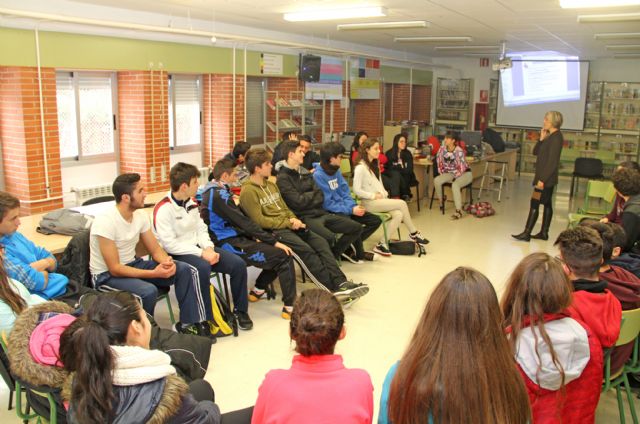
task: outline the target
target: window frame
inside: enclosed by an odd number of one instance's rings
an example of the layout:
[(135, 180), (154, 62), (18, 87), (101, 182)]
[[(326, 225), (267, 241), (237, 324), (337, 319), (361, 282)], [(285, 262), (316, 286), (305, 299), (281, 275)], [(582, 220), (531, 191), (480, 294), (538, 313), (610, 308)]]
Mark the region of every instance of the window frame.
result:
[[(118, 161), (119, 153), (119, 127), (118, 104), (117, 73), (113, 71), (96, 71), (56, 69), (56, 78), (58, 74), (70, 74), (71, 76), (74, 95), (76, 122), (76, 128), (78, 148), (78, 156), (62, 157), (60, 150), (60, 157), (61, 165), (65, 166), (84, 165), (95, 163)], [(113, 146), (113, 152), (94, 155), (82, 155), (81, 123), (80, 104), (79, 81), (78, 75), (83, 75), (102, 76), (109, 77), (111, 86), (112, 116)]]
[[(203, 77), (199, 74), (177, 73), (170, 73), (168, 76), (168, 92), (167, 113), (169, 121), (167, 125), (169, 150), (171, 154), (175, 153), (200, 152), (204, 152), (204, 136), (203, 113)], [(193, 78), (198, 81), (199, 122), (200, 128), (199, 132), (200, 136), (200, 142), (192, 144), (180, 146), (176, 145), (177, 135), (176, 116), (176, 102), (174, 78)], [(171, 136), (171, 129), (173, 129), (173, 139)]]

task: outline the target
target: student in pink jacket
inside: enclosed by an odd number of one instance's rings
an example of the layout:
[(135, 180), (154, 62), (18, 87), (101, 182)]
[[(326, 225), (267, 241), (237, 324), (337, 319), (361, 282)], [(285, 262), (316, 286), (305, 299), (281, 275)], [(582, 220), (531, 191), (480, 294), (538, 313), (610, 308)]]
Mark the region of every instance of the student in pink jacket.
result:
[(297, 344), (295, 348), (299, 355), (294, 356), (291, 369), (279, 369), (268, 372), (260, 388), (252, 419), (252, 424), (267, 423), (271, 424), (302, 423), (308, 424), (319, 423), (371, 423), (373, 415), (373, 387), (370, 377), (366, 371), (361, 369), (348, 369), (344, 366), (342, 357), (333, 353), (337, 341), (345, 338), (344, 316), (340, 303), (330, 292), (319, 289), (305, 290), (295, 303), (290, 323), (290, 337)]

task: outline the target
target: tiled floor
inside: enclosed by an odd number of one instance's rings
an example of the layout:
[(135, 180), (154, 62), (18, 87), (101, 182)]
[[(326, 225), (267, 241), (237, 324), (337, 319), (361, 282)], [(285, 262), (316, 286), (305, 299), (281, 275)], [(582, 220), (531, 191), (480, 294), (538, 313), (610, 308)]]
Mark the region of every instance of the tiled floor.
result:
[[(423, 258), (397, 256), (362, 265), (343, 263), (343, 270), (352, 280), (367, 282), (371, 287), (370, 293), (346, 312), (347, 338), (337, 344), (337, 353), (343, 354), (346, 366), (364, 368), (370, 373), (375, 389), (374, 399), (377, 404), (382, 383), (389, 366), (401, 356), (432, 289), (446, 273), (460, 265), (471, 266), (485, 273), (495, 286), (499, 296), (508, 275), (518, 261), (528, 253), (541, 250), (554, 254), (553, 242), (534, 241), (527, 243), (513, 241), (509, 235), (521, 231), (525, 221), (530, 193), (530, 177), (523, 177), (511, 185), (508, 195), (500, 204), (490, 195), (484, 199), (492, 201), (497, 212), (492, 218), (478, 219), (467, 216), (458, 221), (450, 221), (449, 214), (454, 210), (451, 204), (443, 217), (437, 209), (428, 210), (427, 205), (418, 214), (414, 203), (411, 208), (417, 226), (431, 241), (427, 248), (428, 254)], [(288, 322), (280, 318), (281, 301), (264, 301), (250, 305), (250, 313), (255, 323), (253, 331), (242, 332), (238, 338), (226, 337), (213, 346), (211, 364), (206, 378), (215, 388), (218, 403), (224, 412), (252, 405), (255, 400), (258, 388), (266, 372), (273, 368), (288, 367), (293, 355), (292, 345), (288, 336)], [(562, 181), (555, 202), (556, 213), (551, 230), (551, 237), (557, 235), (567, 224), (566, 217), (569, 206), (568, 181)], [(614, 392), (603, 395), (598, 408), (597, 423), (613, 423), (619, 420)], [(18, 422), (13, 413), (5, 411), (7, 393), (6, 389), (0, 393), (0, 422)], [(160, 325), (168, 326), (168, 315), (163, 304), (157, 306)], [(299, 285), (299, 290), (312, 287)], [(640, 401), (636, 400), (636, 408), (640, 409)]]

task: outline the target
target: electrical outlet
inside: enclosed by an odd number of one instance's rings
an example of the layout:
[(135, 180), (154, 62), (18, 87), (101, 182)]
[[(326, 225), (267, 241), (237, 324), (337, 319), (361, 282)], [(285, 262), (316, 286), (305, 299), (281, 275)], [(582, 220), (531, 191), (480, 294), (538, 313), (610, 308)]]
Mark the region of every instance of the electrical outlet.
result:
[(162, 182), (166, 182), (167, 179), (166, 170), (165, 164), (161, 164), (160, 166), (161, 176), (161, 180)]
[(150, 183), (154, 183), (156, 182), (155, 173), (155, 169), (152, 165), (149, 170), (149, 175)]

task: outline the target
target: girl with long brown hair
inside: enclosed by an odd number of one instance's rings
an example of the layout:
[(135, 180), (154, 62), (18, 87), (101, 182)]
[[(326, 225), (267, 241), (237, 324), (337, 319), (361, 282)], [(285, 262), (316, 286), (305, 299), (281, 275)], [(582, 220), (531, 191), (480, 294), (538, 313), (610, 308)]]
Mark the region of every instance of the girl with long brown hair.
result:
[(532, 410), (533, 422), (560, 422), (564, 424), (581, 424), (594, 423), (596, 409), (600, 395), (603, 360), (602, 347), (587, 325), (569, 316), (566, 310), (572, 303), (572, 287), (559, 261), (545, 253), (539, 252), (528, 255), (518, 264), (509, 278), (505, 292), (502, 297), (501, 304), (510, 346), (526, 385)]
[[(410, 238), (415, 242), (424, 245), (430, 243), (421, 234), (414, 225), (406, 202), (400, 199), (390, 199), (383, 185), (378, 164), (378, 157), (380, 153), (380, 145), (377, 140), (367, 139), (360, 146), (359, 154), (360, 162), (356, 167), (354, 174), (353, 191), (362, 201), (363, 206), (370, 212), (385, 212), (390, 214), (391, 218), (387, 225), (387, 234), (394, 234), (401, 222), (408, 228)], [(384, 256), (392, 256), (384, 238), (373, 248), (374, 252)]]
[(525, 424), (530, 422), (530, 411), (525, 388), (516, 368), (507, 340), (502, 330), (502, 316), (495, 291), (488, 279), (478, 271), (469, 268), (459, 267), (445, 276), (431, 295), (409, 345), (401, 360), (390, 369), (383, 386), (378, 424), (439, 423), (472, 423)]
[(16, 317), (24, 310), (30, 306), (45, 302), (46, 300), (36, 295), (30, 293), (26, 287), (21, 283), (8, 277), (7, 273), (4, 266), (4, 247), (0, 245), (0, 330), (9, 333), (13, 327)]

